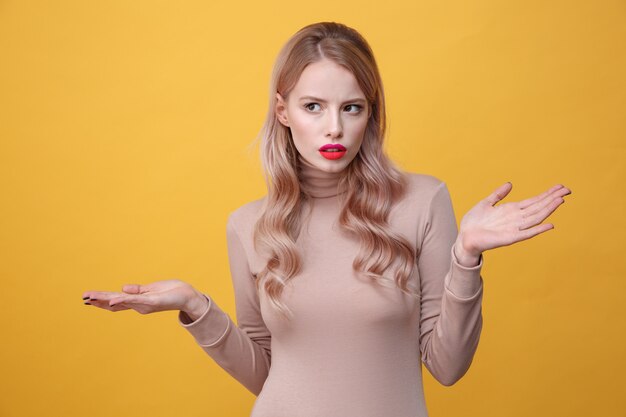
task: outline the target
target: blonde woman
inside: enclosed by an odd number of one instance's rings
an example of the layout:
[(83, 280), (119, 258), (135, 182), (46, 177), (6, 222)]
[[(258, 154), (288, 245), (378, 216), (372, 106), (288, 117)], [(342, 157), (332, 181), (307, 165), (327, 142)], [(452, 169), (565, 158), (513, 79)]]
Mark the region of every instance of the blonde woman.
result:
[(143, 314), (166, 310), (179, 310), (179, 321), (212, 359), (258, 397), (251, 413), (255, 417), (333, 416), (350, 417), (408, 417), (427, 416), (422, 384), (422, 363), (441, 384), (452, 385), (467, 372), (478, 344), (482, 325), (481, 305), (483, 291), (482, 252), (534, 237), (554, 227), (543, 222), (564, 200), (571, 190), (559, 184), (525, 201), (496, 204), (508, 195), (513, 185), (506, 182), (464, 215), (458, 231), (449, 193), (443, 181), (428, 175), (402, 172), (384, 155), (385, 105), (382, 83), (372, 51), (360, 33), (342, 24), (325, 22), (304, 27), (285, 44), (277, 58), (271, 81), (269, 111), (260, 136), (262, 161), (268, 188), (267, 196), (232, 211), (227, 222), (228, 253), (235, 294), (237, 325), (209, 296), (178, 280), (160, 281), (145, 285), (124, 285), (122, 292), (87, 291), (82, 295), (88, 304), (112, 311), (132, 309)]

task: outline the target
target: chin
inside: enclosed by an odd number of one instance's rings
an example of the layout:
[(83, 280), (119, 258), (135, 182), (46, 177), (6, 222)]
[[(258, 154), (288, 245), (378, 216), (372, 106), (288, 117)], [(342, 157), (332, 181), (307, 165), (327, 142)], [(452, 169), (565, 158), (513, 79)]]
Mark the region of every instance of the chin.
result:
[(342, 160), (338, 162), (336, 161), (327, 161), (331, 163), (329, 164), (325, 164), (325, 168), (323, 168), (324, 170), (328, 172), (332, 172), (336, 173), (345, 170), (352, 160)]

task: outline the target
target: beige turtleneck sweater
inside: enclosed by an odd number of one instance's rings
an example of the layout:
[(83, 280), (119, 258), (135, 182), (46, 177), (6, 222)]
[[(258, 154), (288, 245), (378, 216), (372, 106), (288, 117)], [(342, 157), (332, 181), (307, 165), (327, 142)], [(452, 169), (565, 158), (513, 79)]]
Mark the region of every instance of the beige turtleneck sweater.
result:
[(479, 266), (469, 268), (458, 265), (451, 250), (458, 231), (449, 194), (444, 183), (431, 176), (409, 173), (409, 186), (406, 195), (392, 208), (389, 226), (420, 249), (411, 281), (420, 288), (421, 300), (417, 300), (392, 287), (384, 287), (359, 278), (352, 268), (352, 261), (359, 249), (359, 243), (338, 228), (339, 201), (337, 185), (340, 174), (325, 173), (301, 159), (300, 179), (303, 191), (309, 195), (310, 215), (296, 242), (302, 261), (302, 270), (285, 289), (282, 297), (294, 314), (291, 321), (284, 321), (273, 311), (265, 297), (256, 290), (254, 277), (266, 264), (253, 248), (252, 231), (261, 211), (263, 199), (251, 202), (230, 213), (226, 227), (230, 268), (235, 293), (237, 326), (208, 295), (210, 303), (206, 312), (193, 323), (185, 313), (179, 313), (179, 321), (195, 338), (204, 351), (257, 397), (250, 417), (427, 417), (422, 382), (422, 363), (438, 381), (445, 385), (451, 385), (465, 374), (476, 350), (482, 326), (481, 302), (482, 298), (481, 257)]

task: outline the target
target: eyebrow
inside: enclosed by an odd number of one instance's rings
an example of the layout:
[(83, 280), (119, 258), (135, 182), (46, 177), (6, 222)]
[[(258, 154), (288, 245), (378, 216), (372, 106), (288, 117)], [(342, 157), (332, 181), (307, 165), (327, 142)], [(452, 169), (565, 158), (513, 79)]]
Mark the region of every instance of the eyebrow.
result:
[[(298, 99), (300, 100), (310, 100), (323, 103), (326, 103), (326, 100), (312, 96), (303, 96)], [(355, 102), (366, 103), (366, 100), (363, 98), (352, 98), (354, 99), (347, 100), (342, 103), (342, 104)]]

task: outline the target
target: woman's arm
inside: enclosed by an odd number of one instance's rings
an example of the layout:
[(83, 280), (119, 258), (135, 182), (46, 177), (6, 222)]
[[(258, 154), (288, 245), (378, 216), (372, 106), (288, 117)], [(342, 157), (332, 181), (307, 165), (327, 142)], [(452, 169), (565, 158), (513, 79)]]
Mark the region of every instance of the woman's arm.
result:
[(235, 293), (238, 326), (234, 324), (230, 318), (209, 296), (198, 291), (188, 284), (179, 280), (163, 280), (144, 285), (133, 284), (125, 285), (121, 292), (87, 291), (83, 294), (84, 303), (114, 312), (131, 309), (143, 314), (169, 310), (179, 310), (179, 323), (191, 333), (202, 348), (218, 364), (254, 394), (258, 395), (268, 375), (271, 357), (271, 336), (261, 316), (258, 297), (253, 277), (249, 270), (246, 255), (230, 215), (227, 225), (227, 241), (230, 267)]
[(268, 375), (271, 362), (271, 335), (265, 324), (261, 315), (259, 300), (253, 276), (249, 269), (245, 252), (231, 215), (227, 223), (227, 237), (230, 268), (235, 293), (236, 311), (238, 326), (207, 296), (210, 301), (210, 306), (202, 316), (193, 322), (182, 310), (179, 316), (180, 324), (192, 334), (198, 343), (211, 358), (255, 395), (259, 394)]
[(465, 374), (470, 365), (477, 347), (482, 327), (482, 317), (481, 306), (483, 290), (480, 272), (482, 265), (482, 256), (474, 267), (466, 267), (460, 264), (453, 253), (453, 247), (457, 234), (456, 222), (449, 193), (444, 183), (440, 183), (432, 198), (427, 216), (423, 241), (418, 256), (418, 269), (420, 277), (421, 300), (420, 307), (420, 348), (422, 361), (431, 374), (442, 384), (448, 386), (453, 384)]
[(543, 193), (522, 201), (495, 205), (510, 193), (513, 184), (506, 183), (476, 205), (463, 217), (458, 235), (450, 197), (447, 188), (442, 183), (432, 199), (428, 216), (427, 229), (419, 257), (418, 266), (420, 272), (422, 293), (420, 331), (420, 347), (424, 364), (438, 381), (445, 385), (451, 385), (463, 376), (469, 367), (477, 347), (482, 327), (482, 317), (481, 308), (483, 287), (480, 272), (482, 265), (482, 253), (487, 250), (513, 244), (533, 237), (552, 229), (554, 225), (541, 223), (548, 217), (564, 202), (563, 198), (572, 192), (562, 185), (556, 185)]

